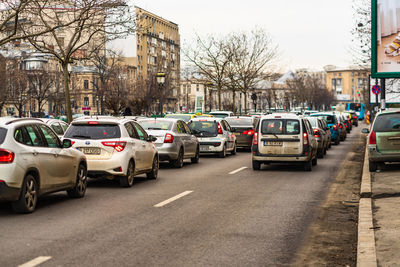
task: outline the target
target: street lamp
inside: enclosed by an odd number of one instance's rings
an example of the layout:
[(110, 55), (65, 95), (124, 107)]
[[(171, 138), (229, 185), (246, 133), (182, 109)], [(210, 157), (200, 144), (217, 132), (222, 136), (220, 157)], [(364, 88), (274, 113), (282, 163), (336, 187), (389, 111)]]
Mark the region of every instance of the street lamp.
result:
[(164, 86), (165, 82), (165, 73), (159, 72), (158, 72), (156, 76), (157, 82), (159, 86), (160, 95), (159, 108), (159, 114), (162, 115), (163, 111), (163, 104), (162, 99), (163, 101), (162, 92), (162, 87)]

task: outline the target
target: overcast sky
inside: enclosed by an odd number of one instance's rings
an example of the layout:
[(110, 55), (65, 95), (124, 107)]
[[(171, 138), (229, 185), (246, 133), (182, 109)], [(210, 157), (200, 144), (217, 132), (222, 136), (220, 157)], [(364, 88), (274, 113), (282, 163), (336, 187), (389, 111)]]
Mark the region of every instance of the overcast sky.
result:
[[(178, 24), (180, 31), (182, 45), (193, 40), (196, 32), (201, 36), (209, 34), (223, 34), (233, 31), (249, 30), (257, 26), (264, 28), (270, 33), (274, 41), (278, 45), (281, 52), (279, 64), (283, 70), (302, 68), (322, 69), (323, 66), (330, 64), (345, 67), (351, 64), (351, 56), (349, 52), (351, 44), (352, 11), (351, 0), (249, 0), (204, 0), (200, 1), (188, 0), (134, 0), (134, 4), (140, 7)], [(129, 54), (126, 48), (124, 53), (128, 56), (134, 56), (132, 49)]]

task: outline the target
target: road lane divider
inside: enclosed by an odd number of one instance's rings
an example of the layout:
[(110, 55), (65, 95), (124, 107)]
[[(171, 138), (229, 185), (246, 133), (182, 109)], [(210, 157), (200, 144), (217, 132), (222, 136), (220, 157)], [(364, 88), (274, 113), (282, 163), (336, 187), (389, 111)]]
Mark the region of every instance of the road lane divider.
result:
[(242, 167), (240, 168), (235, 170), (229, 173), (230, 175), (235, 174), (243, 170), (249, 168), (247, 167)]
[(162, 207), (172, 202), (189, 194), (193, 192), (194, 191), (186, 191), (184, 192), (179, 194), (173, 197), (166, 200), (155, 205), (153, 206), (156, 207)]
[(40, 256), (30, 261), (18, 266), (19, 267), (34, 267), (39, 265), (51, 259), (53, 257), (47, 256)]

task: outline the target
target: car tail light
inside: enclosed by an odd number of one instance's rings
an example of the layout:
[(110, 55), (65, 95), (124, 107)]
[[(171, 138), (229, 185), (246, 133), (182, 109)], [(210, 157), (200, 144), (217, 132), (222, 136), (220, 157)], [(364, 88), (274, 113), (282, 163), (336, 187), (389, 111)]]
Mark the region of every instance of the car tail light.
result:
[(222, 128), (220, 124), (218, 122), (218, 127), (217, 125), (218, 130), (218, 134), (223, 134)]
[(341, 125), (340, 123), (339, 128), (342, 129), (343, 127), (342, 123)]
[(118, 152), (122, 152), (126, 146), (126, 142), (122, 141), (116, 141), (112, 142), (103, 142), (101, 143), (105, 146), (112, 147)]
[(315, 137), (321, 137), (320, 132), (318, 129), (314, 129), (313, 132)]
[(73, 141), (71, 142), (73, 146), (76, 142), (74, 141)]
[(336, 131), (337, 131), (337, 125), (336, 124), (332, 126), (333, 130)]
[(88, 125), (97, 125), (100, 123), (97, 121), (90, 121), (89, 120)]
[(308, 133), (304, 132), (306, 133), (303, 133), (303, 145), (305, 146), (309, 145), (308, 137)]
[(14, 161), (15, 155), (14, 153), (8, 150), (2, 149), (0, 149), (0, 163), (12, 163)]
[(246, 135), (253, 135), (254, 134), (254, 130), (248, 130), (246, 131), (245, 131), (241, 134)]
[(255, 132), (253, 138), (253, 145), (258, 145), (258, 132)]
[(346, 124), (346, 128), (349, 128), (349, 126), (350, 125)]
[(372, 145), (376, 145), (376, 133), (373, 131), (370, 132), (369, 140), (369, 144)]
[(174, 136), (171, 134), (167, 133), (164, 138), (164, 143), (173, 143), (174, 139)]

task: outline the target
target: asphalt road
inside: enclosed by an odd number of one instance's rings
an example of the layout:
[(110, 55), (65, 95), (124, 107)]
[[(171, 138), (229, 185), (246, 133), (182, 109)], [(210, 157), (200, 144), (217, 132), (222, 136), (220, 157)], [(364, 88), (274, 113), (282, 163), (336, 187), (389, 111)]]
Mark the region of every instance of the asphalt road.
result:
[[(338, 171), (359, 131), (359, 126), (338, 146), (333, 146), (324, 159), (319, 159), (312, 172), (304, 172), (301, 167), (281, 165), (264, 166), (261, 171), (254, 172), (251, 168), (251, 157), (249, 152), (242, 152), (224, 159), (209, 156), (201, 158), (199, 164), (187, 164), (181, 169), (172, 169), (162, 164), (158, 181), (152, 181), (138, 176), (132, 188), (120, 188), (117, 182), (91, 180), (86, 196), (82, 199), (69, 199), (64, 192), (47, 196), (39, 200), (38, 209), (31, 215), (15, 215), (6, 204), (0, 204), (0, 266), (17, 266), (33, 260), (45, 262), (40, 266), (202, 266), (206, 265), (241, 266), (269, 266), (290, 264), (303, 239), (316, 211)], [(166, 204), (162, 202), (182, 193), (182, 197)]]

